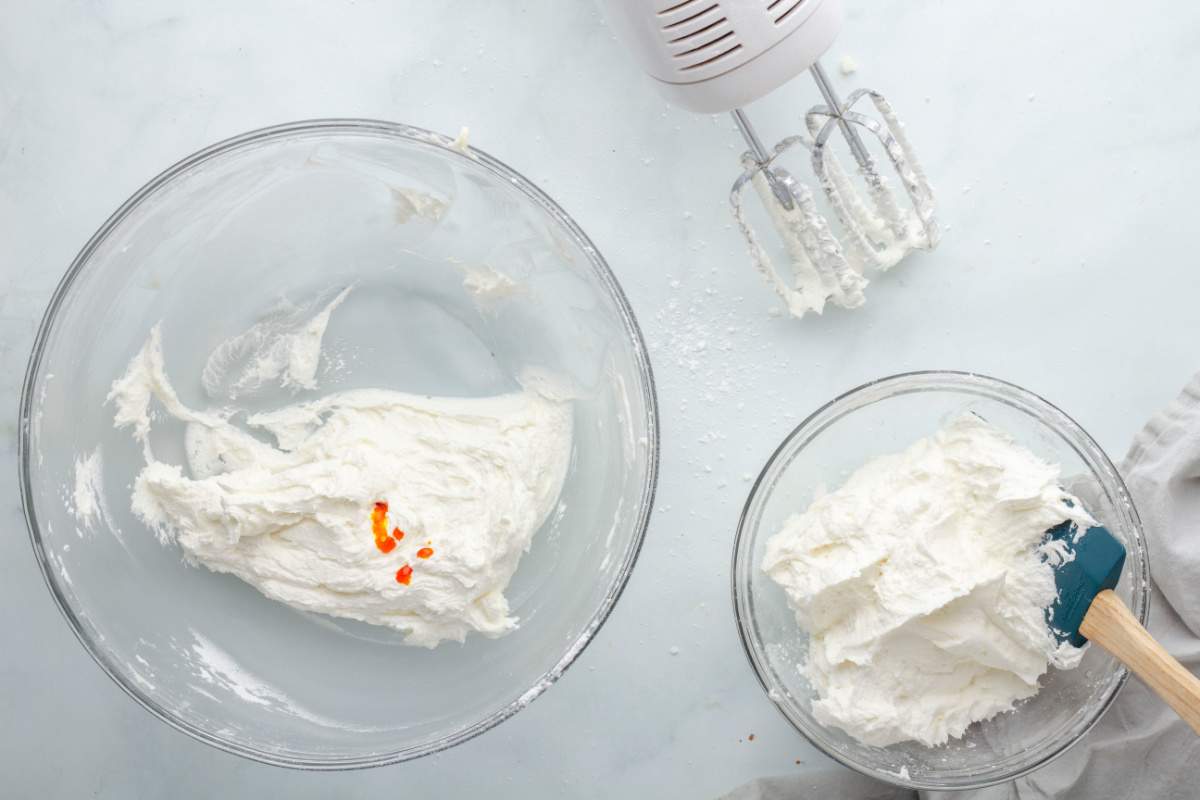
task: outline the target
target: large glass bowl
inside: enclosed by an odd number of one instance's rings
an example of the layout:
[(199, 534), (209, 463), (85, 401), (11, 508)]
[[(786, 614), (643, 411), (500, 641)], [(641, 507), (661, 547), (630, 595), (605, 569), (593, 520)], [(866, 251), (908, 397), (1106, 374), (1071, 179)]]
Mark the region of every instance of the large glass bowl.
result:
[[(23, 503), (36, 557), (57, 603), (82, 644), (121, 688), (158, 717), (206, 743), (265, 762), (303, 768), (345, 768), (385, 764), (428, 754), (479, 734), (520, 710), (553, 683), (582, 651), (610, 612), (630, 574), (643, 539), (655, 485), (658, 445), (654, 389), (644, 344), (630, 308), (601, 255), (566, 213), (522, 176), (479, 150), (464, 150), (445, 137), (384, 121), (332, 120), (291, 124), (246, 134), (192, 155), (152, 180), (117, 211), (85, 246), (56, 290), (37, 335), (20, 408), (20, 478)], [(514, 390), (527, 368), (552, 373), (574, 392), (575, 445), (559, 506), (535, 537), (506, 593), (521, 627), (498, 640), (477, 636), (429, 650), (403, 645), (393, 630), (302, 613), (267, 599), (236, 578), (185, 565), (176, 546), (162, 544), (130, 513), (130, 485), (142, 462), (128, 431), (115, 431), (105, 393), (160, 320), (167, 368), (186, 404), (204, 407), (199, 368), (217, 343), (243, 331), (282, 301), (305, 303), (348, 285), (356, 286), (329, 324), (324, 345), (339, 368), (321, 375), (321, 391), (376, 386), (433, 395), (485, 396)], [(101, 450), (103, 513), (95, 530), (83, 527), (72, 513), (76, 460)], [(281, 392), (256, 401), (268, 406), (313, 396)], [(500, 272), (514, 285), (489, 283)]]
[(883, 748), (864, 745), (839, 729), (823, 726), (811, 713), (812, 690), (798, 668), (807, 658), (807, 638), (797, 624), (784, 593), (760, 568), (766, 540), (779, 531), (786, 517), (807, 507), (821, 486), (834, 490), (858, 467), (878, 455), (898, 452), (960, 413), (974, 411), (1044, 459), (1060, 464), (1065, 484), (1126, 547), (1128, 555), (1117, 591), (1143, 625), (1147, 619), (1150, 582), (1146, 549), (1137, 513), (1118, 471), (1092, 438), (1063, 412), (1041, 398), (1012, 384), (973, 374), (946, 372), (921, 372), (890, 377), (864, 385), (830, 402), (798, 426), (773, 454), (753, 487), (739, 524), (733, 558), (733, 593), (737, 623), (747, 655), (770, 699), (801, 734), (829, 756), (861, 772), (892, 783), (926, 790), (961, 790), (1005, 782), (1045, 764), (1079, 740), (1103, 714), (1127, 679), (1126, 670), (1101, 648), (1089, 647), (1078, 669), (1064, 671), (1052, 669), (1043, 679), (1040, 692), (1011, 711), (970, 727), (964, 737), (933, 749), (910, 741)]

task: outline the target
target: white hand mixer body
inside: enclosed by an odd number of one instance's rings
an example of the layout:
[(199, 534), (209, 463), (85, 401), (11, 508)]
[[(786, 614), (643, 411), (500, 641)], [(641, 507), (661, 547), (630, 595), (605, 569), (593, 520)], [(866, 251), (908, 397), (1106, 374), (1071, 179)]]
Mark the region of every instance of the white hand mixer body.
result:
[[(795, 317), (823, 310), (827, 302), (851, 309), (864, 303), (865, 269), (887, 270), (913, 249), (933, 249), (939, 238), (932, 190), (890, 105), (880, 94), (860, 88), (842, 103), (817, 59), (830, 47), (842, 27), (841, 0), (604, 0), (609, 21), (627, 41), (640, 62), (669, 100), (689, 110), (708, 113), (730, 111), (749, 149), (742, 157), (743, 172), (730, 190), (733, 213), (756, 262)], [(784, 138), (769, 152), (762, 144), (740, 107), (772, 91), (806, 70), (814, 77), (825, 103), (806, 112), (806, 134)], [(775, 266), (747, 219), (741, 202), (747, 186), (754, 186), (784, 244), (791, 263), (790, 278)], [(846, 239), (844, 244), (818, 209), (813, 192), (774, 162), (798, 143), (810, 151), (813, 170)], [(859, 133), (864, 131), (877, 139), (902, 183), (909, 203), (899, 203)], [(862, 191), (826, 144), (836, 129), (844, 136), (866, 191)], [(867, 97), (879, 118), (853, 109)]]

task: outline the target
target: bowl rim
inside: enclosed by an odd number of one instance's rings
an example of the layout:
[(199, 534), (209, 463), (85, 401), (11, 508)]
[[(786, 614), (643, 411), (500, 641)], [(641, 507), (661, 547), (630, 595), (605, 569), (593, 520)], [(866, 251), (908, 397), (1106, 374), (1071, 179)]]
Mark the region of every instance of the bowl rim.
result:
[(758, 682), (772, 704), (797, 731), (819, 752), (845, 766), (870, 777), (908, 788), (933, 791), (958, 791), (978, 789), (1014, 780), (1052, 762), (1084, 738), (1109, 709), (1127, 682), (1130, 671), (1117, 661), (1117, 683), (1092, 718), (1076, 735), (1056, 744), (1030, 763), (1008, 773), (980, 780), (967, 778), (939, 784), (873, 769), (826, 747), (794, 720), (785, 707), (787, 702), (774, 696), (750, 629), (753, 614), (743, 596), (739, 572), (751, 555), (746, 549), (751, 519), (764, 484), (778, 461), (791, 451), (793, 443), (805, 436), (796, 453), (827, 428), (857, 408), (837, 413), (863, 393), (897, 387), (898, 391), (889, 392), (862, 405), (871, 405), (901, 395), (930, 390), (940, 390), (976, 395), (1004, 403), (986, 390), (1011, 394), (1049, 414), (1055, 422), (1089, 446), (1108, 472), (1114, 489), (1127, 508), (1136, 547), (1140, 552), (1140, 608), (1136, 615), (1142, 626), (1147, 622), (1151, 600), (1149, 556), (1139, 514), (1122, 476), (1107, 454), (1083, 427), (1058, 407), (1039, 395), (1014, 383), (979, 373), (956, 370), (918, 370), (894, 374), (866, 382), (840, 394), (820, 406), (791, 430), (771, 454), (752, 485), (740, 515), (734, 539), (731, 563), (731, 592), (735, 622), (744, 653)]
[[(606, 621), (626, 587), (644, 543), (656, 493), (660, 454), (660, 423), (655, 380), (644, 337), (627, 298), (603, 256), (577, 223), (549, 196), (525, 176), (475, 146), (463, 148), (448, 136), (407, 124), (367, 118), (317, 118), (272, 125), (229, 137), (184, 157), (153, 177), (117, 208), (82, 247), (55, 288), (39, 324), (24, 375), (18, 412), (17, 463), (21, 504), (34, 555), (51, 596), (78, 641), (114, 683), (153, 716), (197, 740), (225, 752), (270, 765), (309, 770), (334, 771), (390, 765), (443, 751), (488, 731), (530, 704), (565, 673)], [(481, 167), (510, 184), (552, 218), (562, 232), (585, 253), (590, 267), (613, 301), (633, 352), (645, 411), (646, 439), (646, 473), (642, 483), (634, 534), (608, 592), (586, 625), (557, 661), (524, 693), (478, 720), (444, 737), (394, 751), (366, 756), (324, 758), (311, 754), (282, 754), (231, 741), (170, 713), (122, 675), (86, 629), (61, 590), (43, 547), (32, 491), (30, 452), (34, 402), (42, 358), (62, 304), (99, 246), (133, 211), (184, 174), (202, 164), (235, 151), (292, 137), (320, 135), (374, 135), (433, 148)]]

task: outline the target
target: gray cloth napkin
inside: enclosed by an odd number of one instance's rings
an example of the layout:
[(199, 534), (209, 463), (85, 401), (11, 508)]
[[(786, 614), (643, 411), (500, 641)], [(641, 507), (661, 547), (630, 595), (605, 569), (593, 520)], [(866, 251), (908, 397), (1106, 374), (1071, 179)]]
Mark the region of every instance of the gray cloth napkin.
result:
[[(1113, 706), (1083, 740), (1049, 765), (1009, 784), (968, 792), (916, 792), (891, 787), (846, 770), (832, 768), (800, 776), (762, 779), (736, 789), (720, 800), (822, 800), (829, 797), (850, 800), (1095, 800), (1196, 800), (1200, 797), (1200, 738), (1135, 677), (1131, 677)], [(1153, 584), (1148, 627), (1155, 637), (1192, 672), (1200, 674), (1200, 378), (1198, 374), (1173, 403), (1155, 416), (1136, 437), (1120, 469), (1141, 516), (1147, 538)]]

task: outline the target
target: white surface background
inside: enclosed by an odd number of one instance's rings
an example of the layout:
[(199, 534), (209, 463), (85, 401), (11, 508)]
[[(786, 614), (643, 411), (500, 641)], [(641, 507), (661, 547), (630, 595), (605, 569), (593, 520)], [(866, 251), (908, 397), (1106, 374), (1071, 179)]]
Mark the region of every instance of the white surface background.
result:
[[(616, 43), (590, 3), (579, 0), (388, 2), (0, 0), (0, 408), (3, 537), (0, 541), (0, 752), (1, 794), (13, 797), (368, 797), (712, 796), (753, 777), (830, 766), (778, 716), (754, 680), (737, 639), (729, 599), (729, 545), (752, 475), (794, 423), (838, 392), (881, 375), (918, 368), (965, 368), (1016, 381), (1064, 407), (1118, 459), (1136, 430), (1198, 367), (1200, 280), (1194, 249), (1200, 169), (1200, 5), (1162, 0), (1127, 8), (1081, 0), (997, 4), (943, 0), (852, 0), (847, 27), (827, 63), (852, 53), (861, 70), (840, 86), (867, 85), (885, 92), (900, 111), (938, 189), (947, 236), (936, 254), (914, 258), (870, 286), (866, 309), (797, 322), (767, 316), (775, 298), (751, 269), (725, 205), (740, 143), (726, 118), (697, 117), (666, 107)], [(314, 775), (261, 766), (210, 749), (154, 720), (121, 693), (87, 657), (55, 610), (30, 553), (15, 487), (15, 399), (35, 326), (54, 285), (83, 242), (126, 197), (166, 165), (218, 139), (268, 124), (323, 116), (376, 116), (452, 133), (470, 124), (473, 143), (534, 179), (572, 213), (608, 258), (644, 327), (659, 382), (664, 438), (658, 509), (631, 584), (604, 630), (557, 686), (508, 723), (454, 750), (416, 762), (363, 772)], [(818, 99), (803, 78), (750, 109), (770, 141), (799, 128), (799, 112)]]

